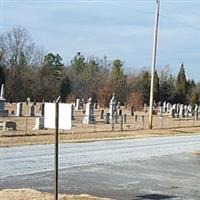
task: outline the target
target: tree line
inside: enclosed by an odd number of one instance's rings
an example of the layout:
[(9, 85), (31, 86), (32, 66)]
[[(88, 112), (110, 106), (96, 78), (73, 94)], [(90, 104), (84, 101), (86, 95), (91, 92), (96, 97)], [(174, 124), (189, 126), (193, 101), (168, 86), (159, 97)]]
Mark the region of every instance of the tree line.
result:
[[(150, 70), (145, 68), (136, 73), (125, 73), (123, 63), (119, 58), (109, 62), (105, 56), (103, 59), (92, 56), (87, 58), (79, 52), (72, 58), (69, 64), (65, 65), (60, 54), (47, 53), (41, 48), (37, 47), (31, 38), (27, 30), (21, 27), (17, 27), (8, 32), (0, 34), (0, 84), (4, 83), (6, 87), (6, 100), (12, 102), (24, 101), (29, 97), (34, 101), (53, 101), (60, 95), (63, 102), (68, 102), (73, 101), (77, 98), (84, 98), (85, 100), (92, 96), (93, 101), (98, 103), (102, 106), (108, 106), (109, 100), (114, 92), (116, 97), (120, 101), (122, 105), (128, 104), (136, 109), (142, 108), (144, 104), (149, 104), (150, 88), (150, 81), (151, 77)], [(161, 102), (165, 101), (173, 103), (195, 104), (200, 103), (200, 84), (186, 78), (184, 65), (182, 62), (179, 72), (177, 76), (173, 76), (166, 66), (159, 73), (155, 71), (154, 94), (154, 98), (155, 102)]]

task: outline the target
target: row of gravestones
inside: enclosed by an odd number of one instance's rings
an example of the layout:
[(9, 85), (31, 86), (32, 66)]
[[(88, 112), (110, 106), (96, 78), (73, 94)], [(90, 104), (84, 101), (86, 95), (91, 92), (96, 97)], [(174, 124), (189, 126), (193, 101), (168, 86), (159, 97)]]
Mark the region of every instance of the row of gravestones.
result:
[[(82, 110), (86, 109), (86, 107), (84, 99), (81, 99), (77, 98), (74, 106), (74, 110), (79, 111), (77, 110)], [(98, 104), (96, 103), (93, 104), (95, 109), (99, 108), (98, 107)]]
[(164, 102), (163, 105), (159, 105), (158, 108), (161, 117), (165, 113), (170, 113), (171, 117), (174, 118), (186, 118), (195, 116), (197, 119), (200, 113), (200, 105), (195, 105), (195, 107), (191, 106), (192, 105), (175, 104), (172, 105), (172, 104)]
[(159, 102), (158, 105), (158, 111), (160, 114), (161, 115), (164, 113), (170, 113), (172, 106), (172, 104), (168, 102), (164, 101), (163, 103)]
[(198, 117), (200, 113), (200, 105), (195, 105), (195, 107), (191, 106), (191, 105), (175, 104), (172, 106), (171, 113), (171, 117), (174, 118), (183, 118), (194, 117), (198, 119)]
[[(18, 102), (16, 106), (16, 110), (15, 115), (16, 117), (20, 117), (22, 116), (23, 104), (24, 103)], [(36, 108), (35, 110), (35, 105), (30, 103), (29, 104), (29, 111), (28, 115), (29, 117), (33, 117), (37, 115), (35, 113)], [(42, 102), (40, 106), (41, 116), (44, 116), (44, 102)]]
[[(118, 113), (118, 109), (120, 109), (120, 102), (117, 102), (116, 98), (115, 97), (114, 92), (113, 95), (110, 101), (109, 106), (109, 113), (106, 113), (106, 117), (105, 122), (108, 123), (113, 122), (118, 123), (118, 119), (121, 114), (122, 116), (122, 110), (121, 113)], [(91, 124), (95, 123), (95, 118), (94, 114), (95, 104), (92, 103), (92, 98), (89, 98), (87, 103), (86, 106), (85, 111), (85, 115), (83, 121), (84, 124)], [(99, 118), (103, 119), (104, 117), (104, 110), (101, 111), (101, 117)]]

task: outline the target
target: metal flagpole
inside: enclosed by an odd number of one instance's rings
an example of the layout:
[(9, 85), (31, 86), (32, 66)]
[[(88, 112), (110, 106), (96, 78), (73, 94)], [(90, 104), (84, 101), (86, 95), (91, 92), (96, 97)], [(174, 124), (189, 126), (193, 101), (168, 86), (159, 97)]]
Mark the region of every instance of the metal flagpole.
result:
[(160, 6), (160, 0), (156, 0), (157, 7), (156, 11), (155, 22), (154, 32), (153, 47), (152, 58), (152, 62), (151, 79), (151, 85), (150, 96), (149, 113), (149, 129), (152, 129), (153, 125), (152, 127), (153, 119), (153, 109), (154, 93), (153, 95), (154, 91), (154, 78), (156, 63), (157, 49), (158, 33), (159, 18)]

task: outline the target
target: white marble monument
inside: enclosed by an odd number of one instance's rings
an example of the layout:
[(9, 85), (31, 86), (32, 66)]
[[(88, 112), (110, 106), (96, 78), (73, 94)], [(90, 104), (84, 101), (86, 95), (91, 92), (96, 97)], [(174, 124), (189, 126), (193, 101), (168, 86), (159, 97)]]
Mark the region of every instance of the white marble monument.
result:
[(83, 121), (84, 124), (93, 124), (95, 123), (94, 110), (94, 104), (92, 102), (92, 98), (89, 98), (87, 104), (86, 103), (86, 108), (85, 115)]

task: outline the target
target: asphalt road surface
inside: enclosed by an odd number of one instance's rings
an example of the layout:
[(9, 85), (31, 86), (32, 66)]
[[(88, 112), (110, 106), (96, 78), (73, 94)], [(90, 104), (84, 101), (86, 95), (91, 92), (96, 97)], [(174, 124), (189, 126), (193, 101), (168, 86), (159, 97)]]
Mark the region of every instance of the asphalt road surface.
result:
[[(156, 199), (163, 200), (200, 200), (200, 156), (193, 154), (193, 152), (200, 151), (200, 136), (180, 136), (176, 137), (166, 137), (113, 141), (91, 142), (92, 143), (61, 144), (59, 152), (59, 193), (70, 193), (74, 194), (85, 193), (101, 197), (109, 197), (114, 199), (127, 200), (152, 200)], [(1, 163), (0, 178), (0, 189), (7, 188), (32, 188), (43, 191), (53, 192), (54, 145), (34, 145), (28, 146), (4, 148), (0, 148), (0, 159)]]

